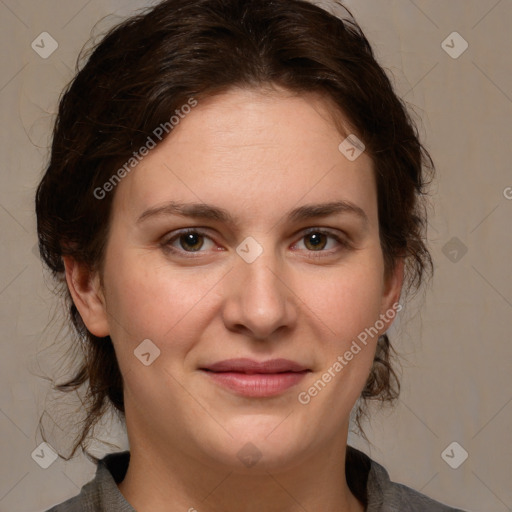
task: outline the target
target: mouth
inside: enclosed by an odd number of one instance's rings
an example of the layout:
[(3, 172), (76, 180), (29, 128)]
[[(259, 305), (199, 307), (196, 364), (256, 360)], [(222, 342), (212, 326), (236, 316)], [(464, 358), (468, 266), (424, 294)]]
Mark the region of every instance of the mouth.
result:
[(276, 359), (260, 362), (243, 358), (221, 361), (199, 369), (209, 378), (222, 387), (230, 390), (240, 395), (248, 397), (270, 397), (279, 395), (300, 382), (311, 370), (293, 361), (285, 359)]

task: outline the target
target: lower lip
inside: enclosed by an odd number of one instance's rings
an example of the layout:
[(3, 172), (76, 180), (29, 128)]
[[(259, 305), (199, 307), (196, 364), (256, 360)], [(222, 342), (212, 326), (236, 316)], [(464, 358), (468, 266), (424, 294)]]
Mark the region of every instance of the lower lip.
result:
[(269, 397), (278, 395), (300, 382), (308, 371), (300, 372), (288, 372), (272, 374), (249, 374), (233, 372), (219, 372), (205, 371), (215, 382), (241, 395), (249, 397)]

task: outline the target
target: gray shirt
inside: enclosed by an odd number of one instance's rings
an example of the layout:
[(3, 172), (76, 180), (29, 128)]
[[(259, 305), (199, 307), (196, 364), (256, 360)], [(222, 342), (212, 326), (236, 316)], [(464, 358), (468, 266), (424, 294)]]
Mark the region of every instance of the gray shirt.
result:
[[(347, 483), (355, 496), (364, 503), (366, 512), (465, 512), (460, 509), (452, 508), (435, 501), (416, 491), (401, 484), (391, 482), (388, 473), (385, 469), (362, 452), (347, 445), (346, 464), (346, 473)], [(108, 454), (98, 462), (95, 478), (82, 487), (80, 494), (50, 509), (45, 512), (136, 512), (134, 508), (127, 502), (117, 486), (124, 478), (129, 464), (130, 451)]]

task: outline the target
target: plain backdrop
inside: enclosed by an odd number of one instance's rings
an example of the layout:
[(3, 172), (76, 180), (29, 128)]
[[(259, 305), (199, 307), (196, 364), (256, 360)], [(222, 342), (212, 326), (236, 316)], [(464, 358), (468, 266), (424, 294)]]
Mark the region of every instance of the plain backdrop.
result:
[[(512, 138), (512, 30), (512, 2), (508, 0), (354, 0), (346, 2), (371, 42), (380, 63), (386, 68), (400, 96), (408, 103), (437, 168), (429, 230), (429, 243), (435, 263), (435, 277), (423, 296), (413, 301), (392, 330), (392, 341), (403, 357), (402, 393), (395, 409), (375, 410), (366, 431), (371, 445), (351, 434), (349, 441), (387, 468), (392, 478), (441, 501), (471, 511), (503, 512), (512, 510), (512, 345), (510, 341), (512, 286), (510, 269), (512, 202), (511, 144)], [(94, 476), (95, 466), (81, 456), (67, 462), (59, 458), (45, 470), (31, 456), (43, 440), (37, 432), (37, 423), (47, 404), (49, 384), (40, 375), (54, 376), (64, 365), (61, 339), (65, 339), (58, 316), (50, 323), (58, 306), (35, 249), (34, 191), (46, 163), (52, 124), (60, 91), (72, 77), (77, 56), (98, 21), (108, 15), (95, 30), (95, 34), (149, 3), (141, 0), (0, 0), (0, 117), (2, 125), (0, 171), (0, 324), (1, 328), (0, 363), (2, 382), (0, 389), (0, 512), (42, 511), (80, 492), (80, 487)], [(107, 423), (102, 435), (117, 444), (113, 449), (98, 444), (97, 455), (128, 448), (120, 425)], [(59, 44), (49, 58), (43, 58), (30, 46), (45, 31)], [(58, 450), (69, 441), (60, 423), (52, 439)], [(446, 461), (460, 462), (465, 450), (468, 458), (454, 470)], [(68, 410), (68, 422), (76, 416)]]

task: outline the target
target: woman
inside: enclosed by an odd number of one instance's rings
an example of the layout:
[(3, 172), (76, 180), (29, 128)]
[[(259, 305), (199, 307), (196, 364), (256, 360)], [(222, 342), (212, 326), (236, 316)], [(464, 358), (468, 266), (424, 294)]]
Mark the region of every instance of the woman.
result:
[(127, 511), (315, 511), (454, 510), (390, 480), (385, 469), (346, 443), (352, 409), (359, 425), (367, 399), (396, 399), (399, 384), (390, 362), (390, 343), (386, 332), (400, 309), (401, 293), (418, 288), (432, 266), (422, 233), (426, 222), (421, 200), (432, 164), (405, 109), (355, 21), (339, 19), (308, 2), (297, 0), (168, 0), (112, 29), (97, 47), (61, 99), (49, 166), (38, 188), (36, 203), (41, 254), (67, 294), (72, 320), (84, 351), (84, 362), (71, 380), (58, 387), (65, 392), (88, 384), (88, 417), (75, 451), (110, 404), (125, 422), (131, 451), (111, 454), (99, 461), (96, 477), (74, 498), (51, 509)]

